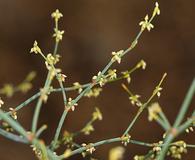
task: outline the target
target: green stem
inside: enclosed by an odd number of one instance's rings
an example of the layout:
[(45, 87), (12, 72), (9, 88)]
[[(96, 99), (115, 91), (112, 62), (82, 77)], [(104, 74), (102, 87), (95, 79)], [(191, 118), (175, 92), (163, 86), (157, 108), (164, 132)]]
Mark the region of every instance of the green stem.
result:
[(174, 128), (178, 127), (182, 121), (187, 111), (193, 97), (195, 92), (195, 79), (194, 79), (187, 93), (182, 105), (178, 115), (176, 119), (174, 124)]
[(6, 131), (0, 128), (0, 135), (1, 135), (7, 138), (8, 139), (12, 140), (13, 141), (23, 143), (28, 144), (28, 141), (25, 139), (19, 136)]

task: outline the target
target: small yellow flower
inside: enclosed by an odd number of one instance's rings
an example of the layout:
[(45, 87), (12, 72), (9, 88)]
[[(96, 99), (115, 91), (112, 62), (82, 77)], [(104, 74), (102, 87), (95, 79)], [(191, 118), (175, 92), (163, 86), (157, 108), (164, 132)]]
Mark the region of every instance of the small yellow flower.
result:
[(94, 128), (92, 124), (88, 124), (80, 131), (82, 132), (86, 135), (90, 135), (90, 133), (94, 131)]
[(153, 17), (156, 15), (160, 15), (160, 11), (158, 1), (157, 3), (156, 1), (155, 6), (153, 13)]
[(148, 15), (146, 15), (143, 22), (142, 20), (139, 24), (140, 25), (142, 30), (145, 30), (145, 27), (149, 32), (153, 27), (154, 29), (153, 23), (152, 25), (149, 21), (149, 19)]
[(42, 52), (38, 45), (37, 41), (34, 41), (33, 47), (31, 48), (30, 53), (36, 53), (34, 54), (42, 53)]
[(63, 14), (61, 13), (60, 12), (57, 8), (56, 11), (51, 14), (51, 17), (55, 19), (55, 21), (58, 21), (62, 16), (63, 18)]
[(95, 110), (92, 115), (93, 119), (94, 120), (98, 120), (96, 119), (101, 120), (103, 119), (102, 114), (99, 109), (99, 108), (96, 107)]
[(117, 78), (117, 74), (116, 71), (118, 70), (114, 69), (112, 70), (111, 68), (108, 72), (108, 75), (111, 80), (112, 80)]
[(138, 104), (139, 102), (139, 100), (138, 100), (140, 97), (140, 95), (133, 95), (129, 97), (130, 100), (132, 105)]
[(90, 153), (91, 155), (95, 150), (95, 149), (92, 143), (88, 144), (88, 145), (84, 143), (81, 145), (86, 148), (86, 152)]
[(161, 112), (162, 112), (160, 105), (157, 103), (153, 103), (152, 105), (148, 107), (148, 113), (149, 113), (148, 117), (149, 121), (150, 121), (154, 120), (158, 118), (158, 114)]
[(114, 62), (117, 61), (120, 65), (121, 61), (121, 59), (122, 53), (125, 51), (121, 50), (117, 52), (112, 52), (113, 57), (112, 58), (111, 60)]
[(127, 83), (130, 83), (131, 79), (129, 71), (124, 71), (123, 73), (122, 71), (122, 75), (124, 76), (125, 79), (126, 77)]
[(147, 69), (146, 68), (146, 62), (143, 60), (142, 60), (135, 66), (138, 68), (142, 67), (143, 70)]
[(77, 89), (79, 94), (80, 93), (81, 93), (83, 89), (82, 90), (82, 86), (79, 82), (75, 82), (73, 83), (74, 89)]
[(62, 31), (55, 29), (54, 28), (55, 34), (54, 32), (53, 37), (55, 37), (56, 41), (57, 42), (61, 41), (63, 37), (64, 31), (62, 29)]

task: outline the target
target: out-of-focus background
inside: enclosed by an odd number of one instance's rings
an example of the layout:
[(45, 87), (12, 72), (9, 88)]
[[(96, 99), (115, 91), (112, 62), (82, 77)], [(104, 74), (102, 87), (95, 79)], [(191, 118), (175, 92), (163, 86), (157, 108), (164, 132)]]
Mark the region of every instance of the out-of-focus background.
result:
[[(93, 76), (106, 65), (111, 56), (111, 52), (127, 48), (135, 37), (140, 28), (138, 24), (146, 15), (152, 13), (155, 1), (151, 0), (92, 0), (67, 0), (61, 1), (35, 0), (31, 1), (21, 0), (0, 0), (0, 88), (5, 83), (11, 83), (16, 84), (23, 80), (25, 76), (29, 71), (33, 70), (37, 71), (37, 76), (34, 82), (34, 89), (30, 91), (27, 95), (19, 94), (14, 96), (10, 99), (5, 99), (5, 108), (16, 106), (38, 91), (43, 85), (47, 73), (43, 61), (40, 57), (33, 54), (28, 53), (35, 39), (38, 41), (44, 53), (53, 52), (54, 42), (52, 38), (53, 30), (53, 22), (50, 15), (57, 7), (64, 15), (60, 22), (60, 29), (65, 30), (64, 38), (59, 48), (59, 54), (63, 55), (59, 65), (67, 76), (66, 86), (69, 86), (76, 81), (83, 83), (89, 82)], [(194, 18), (195, 14), (194, 9), (195, 2), (191, 0), (186, 1), (182, 0), (177, 0), (167, 1), (159, 0), (161, 11), (161, 15), (155, 19), (153, 23), (155, 27), (150, 33), (146, 31), (141, 38), (137, 47), (129, 54), (125, 56), (120, 65), (116, 64), (112, 67), (122, 71), (134, 66), (139, 60), (144, 59), (147, 63), (147, 68), (144, 72), (140, 70), (133, 74), (131, 83), (128, 87), (135, 93), (142, 95), (141, 99), (144, 101), (149, 96), (160, 79), (163, 73), (167, 72), (168, 76), (163, 85), (163, 90), (161, 98), (153, 100), (158, 101), (172, 123), (178, 111), (187, 90), (195, 74), (195, 25)], [(103, 121), (95, 123), (96, 131), (92, 133), (90, 137), (82, 136), (77, 143), (95, 142), (103, 139), (121, 135), (135, 114), (137, 109), (130, 104), (128, 96), (121, 87), (122, 81), (104, 87), (104, 91), (98, 99), (89, 99), (85, 98), (80, 101), (78, 107), (75, 112), (69, 114), (64, 125), (64, 129), (71, 131), (77, 131), (89, 120), (94, 107), (98, 106), (101, 110), (104, 116)], [(39, 125), (48, 124), (49, 128), (43, 135), (43, 139), (48, 143), (54, 135), (54, 132), (63, 109), (62, 98), (60, 94), (52, 94), (48, 103), (43, 106)], [(147, 112), (144, 112), (130, 133), (133, 139), (142, 140), (148, 142), (156, 142), (162, 138), (163, 131), (155, 122), (149, 123), (147, 117)], [(0, 137), (0, 160), (27, 160), (35, 159), (32, 151), (28, 146), (15, 143)], [(35, 103), (32, 104), (18, 112), (18, 116), (19, 120), (28, 131), (30, 128)], [(149, 148), (129, 144), (126, 151), (125, 159), (131, 159), (136, 154), (145, 154)], [(109, 149), (120, 144), (113, 144), (99, 147), (94, 156), (101, 159), (107, 159)], [(195, 156), (195, 150), (189, 149), (187, 155), (183, 158), (186, 160), (192, 160)], [(195, 139), (192, 132), (184, 137), (188, 143), (195, 143)], [(79, 155), (71, 159), (82, 159)], [(192, 111), (195, 103), (194, 102), (189, 111)]]

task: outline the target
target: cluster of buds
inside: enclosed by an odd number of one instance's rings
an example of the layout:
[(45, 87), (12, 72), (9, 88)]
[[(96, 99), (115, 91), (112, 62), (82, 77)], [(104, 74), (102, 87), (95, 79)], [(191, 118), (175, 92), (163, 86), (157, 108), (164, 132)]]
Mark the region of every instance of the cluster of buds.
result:
[(130, 83), (131, 79), (129, 71), (123, 71), (125, 72), (121, 72), (123, 76), (127, 81), (127, 83)]

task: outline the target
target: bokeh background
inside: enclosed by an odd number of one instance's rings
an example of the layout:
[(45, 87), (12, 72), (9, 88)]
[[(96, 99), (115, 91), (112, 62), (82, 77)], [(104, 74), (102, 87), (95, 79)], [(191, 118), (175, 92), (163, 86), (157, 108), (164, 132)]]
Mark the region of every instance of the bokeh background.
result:
[[(54, 44), (52, 37), (53, 31), (53, 22), (49, 14), (58, 7), (64, 16), (60, 22), (60, 28), (65, 30), (65, 34), (59, 49), (62, 58), (59, 65), (67, 76), (66, 86), (70, 86), (73, 82), (78, 81), (81, 83), (89, 82), (92, 76), (102, 69), (111, 57), (111, 52), (127, 48), (139, 30), (139, 22), (144, 18), (147, 13), (152, 13), (155, 1), (151, 0), (83, 0), (65, 0), (61, 1), (35, 0), (0, 0), (0, 88), (5, 83), (11, 83), (16, 84), (22, 81), (25, 76), (29, 71), (33, 70), (37, 71), (37, 76), (34, 82), (34, 88), (26, 95), (19, 94), (14, 96), (10, 99), (6, 99), (5, 108), (16, 106), (33, 94), (43, 85), (47, 72), (41, 57), (28, 53), (35, 39), (38, 41), (44, 53), (52, 52)], [(112, 67), (122, 71), (134, 66), (140, 59), (144, 59), (147, 63), (147, 69), (144, 71), (138, 71), (132, 75), (132, 83), (128, 86), (133, 92), (142, 95), (142, 100), (146, 100), (165, 71), (169, 74), (163, 86), (163, 92), (161, 98), (158, 100), (171, 122), (174, 120), (188, 88), (195, 74), (195, 25), (194, 18), (195, 14), (194, 9), (195, 2), (191, 0), (186, 1), (182, 0), (177, 0), (167, 1), (159, 0), (161, 11), (161, 15), (153, 21), (155, 28), (150, 32), (145, 32), (141, 38), (137, 47), (123, 59), (120, 66), (116, 64)], [(83, 136), (78, 139), (78, 143), (89, 142), (95, 142), (103, 139), (121, 135), (136, 112), (136, 108), (131, 105), (126, 94), (121, 87), (122, 81), (104, 87), (104, 91), (98, 99), (90, 99), (84, 98), (79, 102), (79, 106), (76, 111), (68, 115), (63, 128), (72, 131), (77, 131), (89, 120), (94, 107), (98, 106), (101, 110), (104, 116), (103, 121), (95, 124), (96, 132), (92, 133), (90, 137)], [(48, 130), (44, 133), (42, 138), (48, 143), (52, 138), (63, 109), (61, 94), (52, 94), (50, 99), (47, 104), (43, 106), (39, 126), (42, 124), (49, 124)], [(149, 123), (147, 119), (147, 113), (145, 111), (132, 130), (131, 134), (134, 139), (141, 140), (148, 142), (156, 142), (162, 138), (163, 131), (155, 122)], [(0, 160), (27, 160), (35, 159), (31, 149), (25, 145), (15, 143), (0, 137)], [(30, 129), (35, 103), (33, 103), (18, 113), (19, 119), (26, 129)], [(130, 144), (126, 151), (125, 158), (130, 160), (136, 154), (143, 154), (147, 152), (147, 148)], [(102, 159), (107, 159), (109, 149), (120, 144), (109, 145), (101, 146), (95, 153), (95, 157)], [(186, 160), (192, 160), (195, 156), (195, 150), (188, 149), (188, 155), (183, 158)], [(188, 143), (195, 143), (195, 139), (192, 132), (184, 137)], [(195, 103), (193, 102), (188, 115), (192, 112)], [(79, 155), (71, 159), (82, 159)]]

